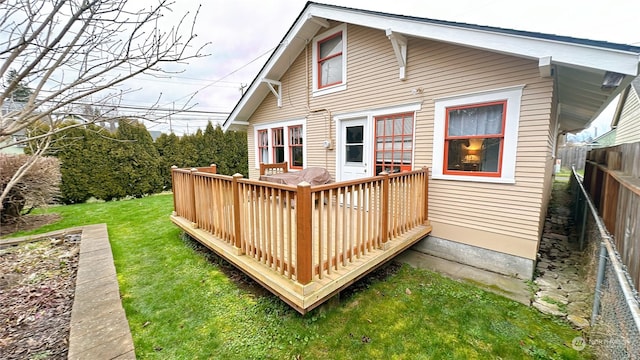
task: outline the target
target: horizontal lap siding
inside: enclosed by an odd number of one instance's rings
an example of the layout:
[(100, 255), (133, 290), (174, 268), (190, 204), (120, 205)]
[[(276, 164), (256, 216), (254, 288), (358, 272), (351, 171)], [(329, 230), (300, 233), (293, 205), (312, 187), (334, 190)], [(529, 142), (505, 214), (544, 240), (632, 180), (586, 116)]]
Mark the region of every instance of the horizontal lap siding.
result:
[[(432, 180), (430, 186), (430, 217), (434, 222), (434, 235), (448, 239), (447, 234), (438, 232), (438, 223), (469, 227), (478, 230), (517, 238), (524, 242), (522, 246), (526, 251), (511, 251), (521, 256), (535, 258), (535, 248), (525, 242), (538, 242), (540, 230), (539, 221), (545, 205), (545, 180), (548, 176), (548, 165), (551, 154), (549, 142), (553, 81), (539, 78), (537, 66), (534, 62), (472, 49), (466, 49), (444, 44), (437, 44), (423, 41), (424, 49), (416, 50), (425, 55), (426, 65), (420, 71), (429, 79), (424, 91), (433, 99), (484, 90), (526, 84), (523, 94), (521, 106), (516, 164), (516, 184), (494, 184), (439, 180)], [(433, 106), (424, 106), (424, 119), (418, 123), (425, 126), (417, 132), (418, 138), (428, 140), (424, 145), (420, 142), (416, 151), (416, 163), (432, 161), (432, 146)], [(466, 243), (466, 239), (451, 239)], [(410, 47), (416, 42), (410, 42)], [(415, 72), (409, 72), (410, 77)]]
[[(332, 115), (422, 102), (422, 108), (417, 112), (415, 134), (414, 167), (431, 166), (433, 153), (434, 99), (525, 84), (522, 100), (516, 161), (516, 184), (501, 184), (435, 180), (430, 180), (429, 215), (434, 222), (472, 228), (482, 232), (489, 238), (491, 233), (507, 236), (526, 243), (522, 251), (514, 250), (509, 252), (535, 259), (535, 247), (529, 242), (538, 240), (539, 222), (546, 199), (544, 193), (551, 155), (550, 140), (551, 98), (553, 91), (553, 80), (540, 78), (536, 61), (528, 60), (416, 38), (408, 38), (408, 56), (405, 80), (398, 80), (399, 69), (391, 44), (383, 31), (348, 25), (347, 31), (347, 90), (316, 97), (310, 96), (308, 109), (305, 90), (308, 76), (311, 82), (311, 46), (292, 62), (291, 68), (281, 80), (283, 84), (283, 107), (279, 109), (275, 106), (275, 98), (270, 93), (251, 119), (252, 124), (307, 117), (307, 165), (328, 167), (335, 177), (335, 150), (326, 151), (321, 145), (323, 140), (330, 139), (335, 146), (335, 123), (328, 121), (328, 113)], [(250, 126), (250, 158), (254, 159), (253, 132)], [(435, 225), (433, 235), (462, 242), (466, 239), (453, 239), (439, 233)], [(422, 94), (412, 94), (412, 89), (422, 88)], [(310, 63), (305, 66), (305, 56)], [(519, 247), (510, 243), (510, 248)]]
[(630, 91), (625, 102), (616, 131), (616, 135), (615, 144), (631, 143), (640, 141), (640, 100), (638, 95), (634, 89), (630, 89)]

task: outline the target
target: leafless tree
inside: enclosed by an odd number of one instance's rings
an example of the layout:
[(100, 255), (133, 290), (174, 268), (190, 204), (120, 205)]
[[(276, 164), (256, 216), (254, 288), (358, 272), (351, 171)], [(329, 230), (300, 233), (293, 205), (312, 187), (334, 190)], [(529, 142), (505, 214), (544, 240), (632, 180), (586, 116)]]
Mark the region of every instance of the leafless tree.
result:
[[(194, 47), (194, 26), (199, 8), (192, 14), (186, 13), (167, 27), (167, 18), (175, 16), (172, 7), (175, 3), (164, 0), (155, 0), (154, 5), (140, 9), (135, 7), (151, 1), (101, 0), (0, 0), (0, 78), (5, 79), (9, 73), (15, 71), (0, 91), (0, 106), (3, 110), (0, 116), (0, 149), (11, 146), (12, 135), (27, 130), (35, 124), (45, 125), (46, 131), (40, 131), (19, 141), (29, 143), (34, 152), (1, 191), (0, 206), (11, 189), (50, 147), (54, 135), (71, 127), (86, 124), (68, 124), (60, 126), (60, 115), (67, 109), (88, 103), (97, 108), (104, 104), (113, 104), (131, 89), (122, 88), (125, 81), (143, 73), (161, 76), (173, 68), (172, 64), (184, 64), (185, 60), (203, 56), (203, 46)], [(8, 106), (16, 89), (26, 83), (32, 90), (28, 98), (16, 106)], [(90, 122), (104, 121), (100, 116), (92, 116)]]

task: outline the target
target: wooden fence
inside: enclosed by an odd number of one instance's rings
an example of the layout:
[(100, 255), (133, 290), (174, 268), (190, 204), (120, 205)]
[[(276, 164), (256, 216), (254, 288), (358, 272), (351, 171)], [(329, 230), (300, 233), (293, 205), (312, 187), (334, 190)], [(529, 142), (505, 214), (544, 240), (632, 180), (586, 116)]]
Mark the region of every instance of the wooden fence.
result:
[(172, 172), (175, 213), (234, 248), (238, 255), (246, 255), (286, 277), (304, 285), (315, 279), (321, 279), (377, 249), (385, 249), (385, 244), (422, 225), (427, 224), (428, 168), (396, 174), (387, 174), (358, 180), (315, 186), (304, 183), (297, 186), (284, 185), (242, 178), (240, 174), (233, 176), (217, 175), (213, 168), (185, 169), (173, 168)]
[(587, 154), (592, 147), (588, 145), (582, 145), (580, 146), (563, 146), (558, 148), (557, 155), (557, 159), (561, 159), (561, 167), (563, 168), (570, 169), (573, 165), (576, 170), (583, 170)]
[(633, 143), (604, 148), (593, 149), (588, 153), (585, 167), (584, 184), (599, 211), (608, 230), (613, 237), (618, 252), (632, 279), (636, 289), (640, 288), (640, 143)]

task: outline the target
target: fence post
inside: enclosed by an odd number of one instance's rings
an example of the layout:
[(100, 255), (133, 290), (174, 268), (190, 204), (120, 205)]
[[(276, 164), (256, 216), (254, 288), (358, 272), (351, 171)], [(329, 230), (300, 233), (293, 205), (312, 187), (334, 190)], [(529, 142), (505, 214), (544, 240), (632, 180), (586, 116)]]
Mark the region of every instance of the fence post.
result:
[(601, 240), (600, 250), (598, 268), (596, 287), (595, 289), (593, 305), (591, 319), (591, 326), (593, 327), (595, 324), (597, 316), (599, 313), (601, 295), (602, 291), (601, 287), (604, 279), (606, 262), (607, 260), (607, 250), (604, 241), (607, 241), (603, 239)]
[(213, 174), (217, 174), (217, 165), (215, 164), (210, 164), (211, 170), (209, 171)]
[(175, 171), (178, 167), (176, 165), (172, 165), (171, 168), (170, 173), (171, 171), (171, 177), (173, 200), (173, 208), (174, 206), (173, 214), (176, 215), (177, 213), (177, 206), (176, 193), (175, 186), (176, 188), (175, 181), (175, 177), (174, 173)]
[(428, 212), (428, 206), (429, 184), (429, 168), (427, 167), (423, 167), (424, 191), (424, 223), (427, 224), (429, 223)]
[(190, 174), (191, 181), (190, 184), (191, 189), (190, 190), (190, 219), (189, 219), (194, 227), (197, 228), (196, 213), (197, 210), (196, 205), (196, 194), (195, 177), (196, 179), (195, 173), (198, 171), (197, 168), (192, 168)]
[(313, 276), (312, 271), (313, 264), (312, 259), (312, 212), (311, 187), (309, 183), (303, 181), (297, 185), (296, 214), (297, 232), (296, 255), (296, 278), (299, 283), (305, 285), (311, 282)]
[(582, 251), (584, 247), (584, 242), (586, 231), (587, 214), (588, 208), (586, 201), (585, 200), (584, 208), (582, 214), (581, 228), (581, 232), (579, 242), (579, 247), (580, 251)]
[[(240, 202), (240, 187), (238, 181), (244, 175), (237, 173), (232, 176), (233, 209), (234, 231), (234, 245), (237, 255), (244, 254), (243, 240), (242, 238), (241, 229)], [(214, 172), (215, 170), (215, 165), (212, 165)]]
[(387, 243), (389, 236), (389, 193), (390, 185), (389, 174), (385, 171), (380, 173), (381, 176), (383, 176), (382, 185), (381, 210), (381, 241), (383, 249), (386, 250)]

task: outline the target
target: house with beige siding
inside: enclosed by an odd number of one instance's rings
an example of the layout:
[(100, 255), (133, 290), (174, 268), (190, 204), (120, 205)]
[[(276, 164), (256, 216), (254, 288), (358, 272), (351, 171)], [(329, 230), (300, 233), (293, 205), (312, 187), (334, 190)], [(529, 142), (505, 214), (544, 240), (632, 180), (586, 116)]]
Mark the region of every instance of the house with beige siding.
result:
[(259, 178), (259, 163), (289, 162), (290, 172), (311, 167), (325, 167), (336, 182), (429, 167), (428, 215), (433, 231), (413, 249), (497, 272), (524, 278), (532, 277), (551, 188), (557, 139), (564, 133), (582, 130), (638, 75), (640, 47), (583, 39), (376, 12), (309, 2), (226, 120), (223, 129), (247, 129), (250, 178)]

